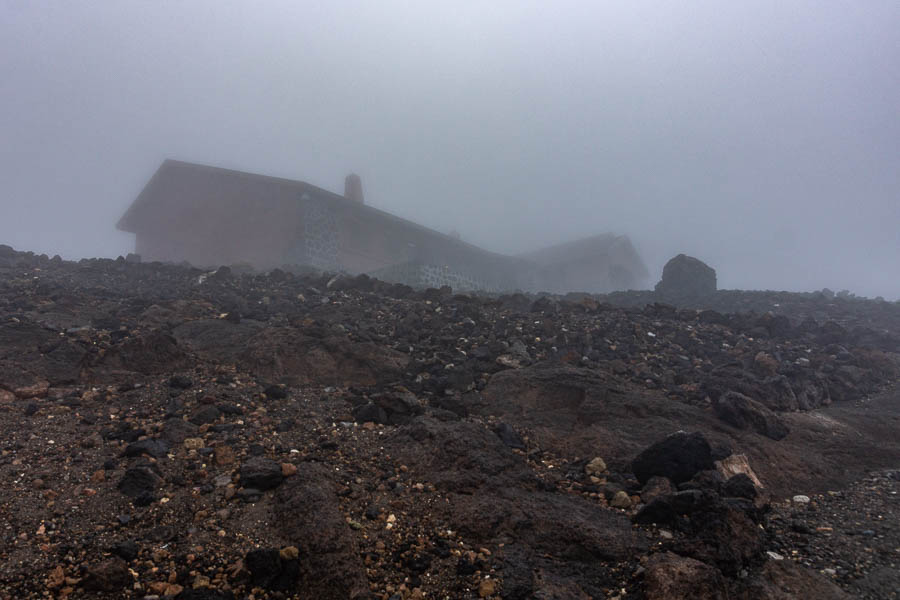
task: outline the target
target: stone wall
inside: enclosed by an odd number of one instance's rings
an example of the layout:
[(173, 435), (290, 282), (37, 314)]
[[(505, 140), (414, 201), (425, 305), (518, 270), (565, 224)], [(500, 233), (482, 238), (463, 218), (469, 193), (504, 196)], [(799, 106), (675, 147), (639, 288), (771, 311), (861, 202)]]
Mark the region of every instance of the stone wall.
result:
[(410, 262), (390, 266), (367, 274), (371, 276), (384, 281), (403, 284), (418, 288), (423, 288), (449, 286), (455, 291), (474, 291), (499, 292), (517, 289), (516, 281), (507, 274), (497, 273), (497, 277), (493, 279), (482, 278), (467, 271), (465, 267), (452, 268), (446, 265), (442, 266), (438, 265)]
[(302, 196), (305, 255), (305, 264), (326, 271), (336, 271), (342, 268), (338, 259), (340, 247), (339, 240), (337, 207), (333, 203), (323, 199), (311, 199), (307, 193)]

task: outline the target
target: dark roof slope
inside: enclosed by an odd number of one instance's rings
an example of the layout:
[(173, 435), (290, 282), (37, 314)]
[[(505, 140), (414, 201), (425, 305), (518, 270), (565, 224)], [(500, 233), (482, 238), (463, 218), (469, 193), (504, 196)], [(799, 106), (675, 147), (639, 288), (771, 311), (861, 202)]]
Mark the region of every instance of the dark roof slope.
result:
[(231, 178), (256, 183), (296, 189), (298, 196), (304, 192), (314, 197), (328, 200), (339, 204), (345, 209), (357, 211), (367, 219), (389, 221), (434, 236), (438, 236), (455, 245), (500, 257), (504, 255), (488, 251), (449, 235), (368, 205), (355, 202), (335, 193), (302, 181), (263, 175), (218, 167), (170, 159), (166, 159), (160, 166), (136, 199), (116, 224), (119, 230), (135, 233), (145, 215), (154, 209), (153, 202), (153, 190), (168, 176), (179, 170), (188, 170), (214, 177)]

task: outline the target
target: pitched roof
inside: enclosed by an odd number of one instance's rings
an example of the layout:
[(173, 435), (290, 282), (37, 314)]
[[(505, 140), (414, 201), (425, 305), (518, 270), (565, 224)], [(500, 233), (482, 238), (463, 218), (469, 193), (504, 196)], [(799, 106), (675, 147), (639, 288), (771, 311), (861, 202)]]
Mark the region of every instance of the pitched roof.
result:
[(486, 250), (452, 236), (371, 206), (348, 199), (344, 196), (321, 188), (303, 181), (264, 175), (219, 167), (171, 159), (166, 158), (131, 205), (116, 224), (118, 229), (134, 233), (145, 214), (153, 208), (154, 197), (152, 192), (156, 185), (177, 170), (187, 170), (217, 177), (238, 179), (262, 185), (276, 185), (281, 187), (294, 188), (298, 193), (298, 198), (304, 192), (315, 198), (326, 199), (350, 210), (357, 211), (368, 219), (387, 221), (451, 241), (456, 245), (499, 257), (507, 256)]
[(613, 256), (614, 250), (620, 256), (628, 260), (635, 267), (640, 271), (635, 275), (644, 276), (650, 275), (643, 262), (627, 236), (610, 233), (606, 233), (583, 238), (569, 242), (559, 244), (519, 255), (521, 257), (532, 261), (542, 266), (551, 266), (556, 264), (567, 263), (584, 259), (590, 259), (600, 255)]

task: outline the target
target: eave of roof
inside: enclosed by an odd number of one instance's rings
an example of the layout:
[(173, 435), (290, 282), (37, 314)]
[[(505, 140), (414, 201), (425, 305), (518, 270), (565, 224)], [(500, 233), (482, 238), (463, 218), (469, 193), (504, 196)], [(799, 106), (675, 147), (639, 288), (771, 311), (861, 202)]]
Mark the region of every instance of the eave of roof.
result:
[(141, 206), (150, 201), (150, 191), (153, 185), (165, 176), (171, 168), (185, 168), (226, 177), (236, 177), (262, 183), (291, 187), (317, 197), (327, 199), (348, 210), (357, 211), (366, 216), (385, 220), (435, 236), (438, 236), (457, 245), (504, 258), (515, 258), (509, 256), (489, 251), (449, 235), (377, 208), (350, 200), (343, 196), (303, 181), (265, 175), (166, 158), (131, 205), (116, 224), (118, 229), (134, 233), (136, 229), (135, 216)]

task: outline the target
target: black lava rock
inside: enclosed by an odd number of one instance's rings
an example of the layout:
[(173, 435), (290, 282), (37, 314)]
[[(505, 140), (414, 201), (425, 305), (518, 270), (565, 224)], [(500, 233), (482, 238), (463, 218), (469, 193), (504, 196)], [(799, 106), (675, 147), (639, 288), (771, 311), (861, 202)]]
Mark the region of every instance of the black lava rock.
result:
[(676, 300), (708, 296), (716, 292), (717, 286), (716, 271), (698, 259), (683, 254), (679, 254), (667, 262), (664, 267), (661, 281), (655, 286), (655, 291), (665, 299)]
[(353, 415), (355, 420), (360, 423), (371, 422), (379, 424), (388, 424), (388, 419), (386, 411), (373, 403), (370, 402), (356, 407), (353, 411)]
[(725, 496), (743, 498), (753, 500), (758, 494), (756, 487), (750, 477), (744, 473), (740, 473), (733, 476), (727, 480), (723, 487), (723, 492)]
[(189, 378), (185, 376), (181, 375), (175, 375), (170, 378), (169, 382), (169, 386), (176, 389), (182, 389), (182, 390), (190, 388), (193, 384), (193, 381)]
[(520, 449), (524, 450), (526, 447), (524, 442), (520, 435), (507, 423), (501, 423), (494, 428), (494, 431), (505, 445), (511, 448)]
[(682, 515), (687, 515), (710, 506), (715, 500), (715, 496), (708, 492), (696, 489), (691, 489), (661, 496), (654, 499), (646, 505), (632, 518), (635, 523), (655, 523), (660, 524), (673, 522)]
[(209, 405), (201, 408), (194, 413), (190, 418), (190, 422), (196, 425), (201, 425), (215, 422), (219, 418), (220, 410), (215, 406)]
[(127, 541), (119, 542), (110, 549), (111, 553), (127, 561), (135, 560), (139, 553), (139, 549), (137, 543), (131, 539)]
[(677, 432), (645, 449), (632, 463), (632, 470), (639, 481), (643, 486), (652, 476), (662, 476), (668, 478), (677, 484), (690, 480), (697, 472), (714, 468), (710, 444), (702, 434), (698, 432), (690, 434), (683, 432)]
[(285, 591), (292, 590), (296, 585), (299, 574), (299, 562), (295, 560), (285, 560), (278, 549), (259, 549), (248, 552), (245, 558), (245, 563), (251, 575), (252, 584), (272, 591)]
[(126, 470), (117, 487), (121, 493), (132, 498), (137, 498), (143, 495), (152, 494), (161, 481), (160, 477), (149, 467), (145, 466), (135, 466)]
[(282, 472), (280, 464), (272, 460), (261, 457), (253, 457), (244, 462), (240, 470), (241, 484), (246, 488), (252, 488), (260, 490), (266, 490), (274, 488), (281, 484), (284, 478)]
[(169, 445), (165, 440), (155, 439), (145, 439), (129, 444), (126, 448), (124, 453), (126, 457), (132, 457), (139, 456), (146, 454), (155, 458), (160, 458), (166, 455), (169, 449)]
[(276, 385), (270, 385), (265, 388), (264, 392), (267, 398), (279, 400), (280, 399), (285, 399), (289, 396), (287, 390), (283, 387)]

